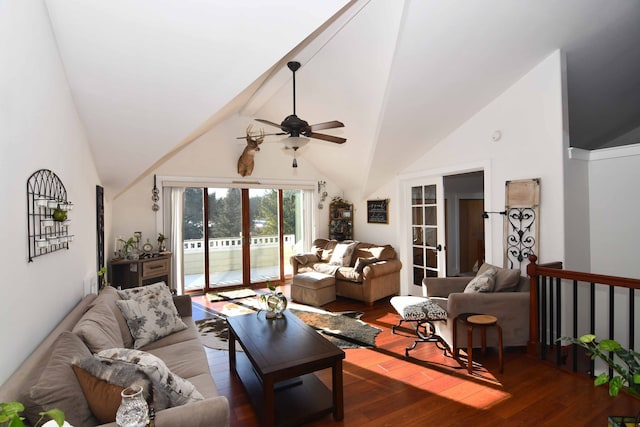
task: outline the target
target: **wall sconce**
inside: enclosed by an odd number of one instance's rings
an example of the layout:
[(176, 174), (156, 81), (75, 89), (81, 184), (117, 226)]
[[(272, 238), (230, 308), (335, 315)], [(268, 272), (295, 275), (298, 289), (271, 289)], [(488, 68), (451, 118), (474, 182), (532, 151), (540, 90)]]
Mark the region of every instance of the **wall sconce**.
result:
[(495, 214), (506, 215), (506, 211), (484, 211), (482, 214), (483, 219), (487, 219), (489, 218), (489, 214)]

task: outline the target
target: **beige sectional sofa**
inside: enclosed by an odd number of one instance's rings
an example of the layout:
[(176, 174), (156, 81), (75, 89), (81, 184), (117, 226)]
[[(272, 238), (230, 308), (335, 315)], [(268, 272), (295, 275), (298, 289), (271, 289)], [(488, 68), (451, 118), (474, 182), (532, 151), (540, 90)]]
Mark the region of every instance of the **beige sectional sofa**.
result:
[[(116, 422), (101, 424), (93, 408), (107, 399), (102, 394), (97, 395), (99, 387), (105, 387), (105, 382), (94, 380), (95, 389), (83, 390), (86, 384), (80, 385), (80, 377), (72, 366), (79, 360), (92, 360), (98, 351), (119, 346), (130, 349), (135, 343), (126, 321), (115, 302), (122, 298), (114, 288), (107, 287), (97, 295), (85, 296), (0, 388), (0, 402), (20, 401), (27, 406), (26, 415), (36, 414), (40, 408), (49, 409), (55, 406), (65, 412), (67, 421), (75, 427), (102, 425), (116, 427)], [(156, 411), (155, 423), (157, 427), (182, 425), (208, 427), (229, 425), (229, 407), (227, 399), (219, 394), (210, 372), (207, 358), (191, 315), (191, 301), (189, 296), (173, 296), (176, 310), (186, 328), (144, 345), (139, 350), (160, 359), (170, 371), (169, 383), (181, 378), (196, 389), (191, 396), (184, 399), (187, 403)], [(131, 382), (136, 382), (135, 376), (128, 376)], [(123, 351), (134, 353), (134, 349)]]
[(331, 265), (331, 260), (337, 245), (346, 243), (334, 240), (316, 239), (309, 253), (295, 255), (291, 257), (290, 261), (293, 267), (293, 275), (314, 271), (335, 276), (336, 295), (363, 301), (369, 305), (382, 298), (398, 294), (400, 289), (400, 271), (403, 265), (397, 258), (396, 250), (390, 245), (381, 245), (359, 242), (355, 242), (355, 248), (348, 262), (343, 265)]

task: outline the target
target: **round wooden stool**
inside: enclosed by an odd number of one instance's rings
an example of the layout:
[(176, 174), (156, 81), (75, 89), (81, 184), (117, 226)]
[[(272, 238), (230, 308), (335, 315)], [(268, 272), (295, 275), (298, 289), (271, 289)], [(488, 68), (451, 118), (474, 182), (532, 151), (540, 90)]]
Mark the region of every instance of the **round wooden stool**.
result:
[[(502, 332), (502, 328), (497, 322), (497, 317), (490, 315), (469, 313), (465, 313), (460, 315), (456, 318), (456, 322), (461, 321), (467, 325), (467, 367), (468, 373), (472, 373), (472, 369), (473, 337), (473, 328), (481, 328), (481, 340), (482, 352), (486, 352), (486, 328), (493, 327), (497, 330), (498, 338), (499, 372), (503, 373), (503, 355)], [(454, 338), (456, 335), (456, 331), (454, 331)]]

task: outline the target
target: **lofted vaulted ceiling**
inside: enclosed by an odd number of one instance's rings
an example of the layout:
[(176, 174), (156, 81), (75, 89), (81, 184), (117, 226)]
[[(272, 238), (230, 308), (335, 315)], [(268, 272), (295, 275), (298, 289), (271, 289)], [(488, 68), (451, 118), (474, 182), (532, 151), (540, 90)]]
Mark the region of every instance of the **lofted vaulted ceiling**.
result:
[(310, 161), (340, 187), (360, 191), (367, 196), (480, 110), (556, 49), (566, 52), (570, 135), (571, 145), (591, 150), (606, 145), (609, 141), (640, 126), (640, 3), (636, 0), (435, 0), (421, 1), (353, 0), (324, 0), (320, 2), (241, 0), (236, 1), (186, 0), (45, 0), (61, 57), (76, 106), (87, 133), (103, 184), (118, 193), (151, 167), (232, 115), (280, 121), (291, 112), (291, 77), (285, 62), (296, 59), (303, 64), (297, 75), (298, 115), (313, 123), (337, 119), (345, 122), (345, 128), (324, 132), (349, 138), (343, 146), (319, 142)]

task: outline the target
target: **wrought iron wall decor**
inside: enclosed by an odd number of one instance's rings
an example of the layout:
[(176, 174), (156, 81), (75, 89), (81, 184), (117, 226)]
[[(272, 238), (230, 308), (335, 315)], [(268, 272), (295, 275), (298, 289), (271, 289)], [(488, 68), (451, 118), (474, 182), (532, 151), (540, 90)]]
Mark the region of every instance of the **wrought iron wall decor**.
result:
[(506, 199), (505, 233), (505, 265), (509, 268), (522, 268), (523, 262), (528, 260), (528, 256), (532, 254), (538, 254), (539, 242), (539, 211), (540, 189), (540, 178), (526, 180), (506, 181)]
[(531, 208), (511, 208), (508, 212), (506, 218), (508, 230), (506, 245), (506, 255), (508, 263), (508, 268), (519, 268), (524, 260), (528, 259), (528, 255), (536, 253), (533, 248), (537, 244), (535, 224), (537, 216), (535, 210)]
[(33, 173), (27, 181), (27, 210), (29, 262), (33, 262), (33, 258), (60, 250), (69, 248), (69, 244), (75, 237), (69, 233), (70, 220), (68, 214), (74, 206), (67, 198), (67, 192), (62, 182), (56, 174), (47, 169), (42, 169)]

